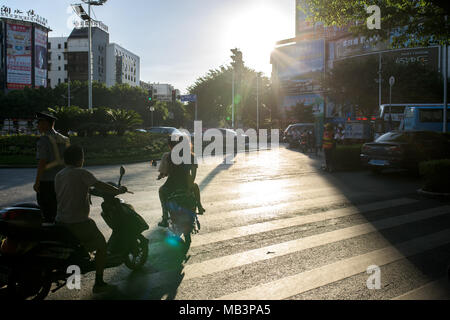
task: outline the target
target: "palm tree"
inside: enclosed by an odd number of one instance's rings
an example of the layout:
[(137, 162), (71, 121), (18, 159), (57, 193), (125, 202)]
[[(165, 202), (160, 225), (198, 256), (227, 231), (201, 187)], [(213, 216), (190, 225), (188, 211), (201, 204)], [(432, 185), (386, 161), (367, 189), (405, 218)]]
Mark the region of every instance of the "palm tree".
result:
[(126, 130), (130, 130), (136, 128), (143, 123), (141, 116), (136, 112), (132, 110), (112, 109), (107, 111), (110, 116), (112, 120), (111, 124), (113, 129), (116, 130), (119, 136), (123, 136)]

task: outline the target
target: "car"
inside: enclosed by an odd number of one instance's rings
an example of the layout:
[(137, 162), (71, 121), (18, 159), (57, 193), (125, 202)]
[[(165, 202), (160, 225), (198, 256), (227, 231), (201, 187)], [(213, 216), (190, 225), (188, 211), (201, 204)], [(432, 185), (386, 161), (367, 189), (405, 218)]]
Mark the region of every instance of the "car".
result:
[(372, 172), (377, 173), (386, 168), (391, 168), (406, 169), (416, 174), (418, 173), (419, 163), (423, 161), (449, 158), (450, 154), (450, 142), (448, 136), (440, 133), (428, 131), (391, 131), (381, 136), (374, 142), (366, 143), (362, 146), (360, 158), (363, 164), (369, 168)]
[(171, 135), (174, 134), (179, 135), (183, 135), (183, 133), (177, 129), (173, 127), (152, 127), (146, 131), (150, 133), (165, 134)]
[(147, 133), (147, 130), (143, 129), (135, 129), (135, 132), (140, 133)]
[(300, 132), (298, 131), (302, 132), (306, 130), (311, 132), (311, 129), (314, 133), (315, 128), (315, 124), (313, 123), (296, 123), (288, 126), (285, 130), (283, 134), (283, 142), (288, 143), (290, 147), (296, 146), (298, 143), (299, 137), (296, 137), (295, 132), (295, 131)]

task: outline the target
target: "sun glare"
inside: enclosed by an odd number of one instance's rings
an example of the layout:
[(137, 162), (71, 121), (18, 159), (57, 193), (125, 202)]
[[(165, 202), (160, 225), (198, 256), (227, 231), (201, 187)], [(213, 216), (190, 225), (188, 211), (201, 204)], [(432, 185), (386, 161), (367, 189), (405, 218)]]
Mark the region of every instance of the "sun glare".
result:
[(246, 65), (258, 71), (263, 71), (266, 75), (270, 75), (271, 70), (270, 59), (270, 55), (277, 41), (292, 36), (292, 27), (290, 19), (276, 10), (267, 6), (259, 6), (246, 9), (237, 13), (229, 19), (229, 24), (226, 31), (224, 40), (227, 46), (231, 48), (237, 47), (241, 49), (243, 53)]

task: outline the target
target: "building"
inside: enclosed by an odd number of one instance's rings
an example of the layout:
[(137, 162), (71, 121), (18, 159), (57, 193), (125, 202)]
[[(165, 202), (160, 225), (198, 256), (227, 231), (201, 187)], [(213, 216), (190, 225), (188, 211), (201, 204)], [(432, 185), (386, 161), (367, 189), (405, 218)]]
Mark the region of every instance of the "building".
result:
[(106, 62), (107, 63), (106, 70), (106, 83), (108, 87), (114, 86), (116, 84), (128, 84), (132, 86), (140, 86), (140, 58), (135, 54), (114, 43), (110, 43), (107, 47)]
[[(279, 41), (271, 56), (272, 70), (272, 80), (278, 93), (278, 104), (280, 113), (283, 117), (284, 125), (296, 119), (289, 119), (288, 111), (299, 102), (313, 107), (317, 122), (321, 124), (325, 121), (334, 120), (344, 121), (349, 117), (355, 117), (355, 108), (348, 113), (327, 100), (326, 93), (320, 84), (320, 80), (328, 70), (332, 68), (337, 61), (364, 56), (374, 56), (384, 62), (388, 60), (403, 64), (419, 61), (431, 69), (443, 71), (441, 58), (442, 54), (442, 48), (438, 46), (432, 46), (424, 48), (407, 48), (390, 51), (388, 42), (375, 42), (363, 37), (356, 37), (348, 31), (347, 27), (325, 27), (319, 22), (314, 24), (307, 21), (305, 15), (297, 8), (304, 5), (302, 0), (296, 0), (296, 23), (295, 38)], [(388, 102), (381, 99), (381, 93), (379, 100), (380, 104)]]
[(55, 88), (59, 83), (68, 83), (68, 37), (49, 37), (48, 42), (48, 86)]
[(11, 90), (19, 90), (27, 87), (32, 88), (42, 87), (47, 87), (47, 41), (49, 29), (47, 20), (34, 12), (34, 10), (23, 11), (5, 6), (0, 7), (0, 90), (7, 92)]
[(140, 84), (141, 87), (147, 90), (153, 90), (153, 99), (159, 101), (168, 102), (172, 102), (174, 90), (176, 98), (180, 95), (180, 91), (169, 84), (152, 83), (148, 83), (141, 81)]
[[(74, 28), (69, 37), (68, 38), (68, 47), (67, 56), (68, 72), (67, 76), (70, 81), (88, 81), (88, 27), (83, 27), (81, 28)], [(93, 81), (96, 81), (106, 83), (106, 71), (107, 59), (106, 57), (107, 47), (109, 43), (109, 33), (102, 28), (96, 26), (92, 28), (92, 61)]]

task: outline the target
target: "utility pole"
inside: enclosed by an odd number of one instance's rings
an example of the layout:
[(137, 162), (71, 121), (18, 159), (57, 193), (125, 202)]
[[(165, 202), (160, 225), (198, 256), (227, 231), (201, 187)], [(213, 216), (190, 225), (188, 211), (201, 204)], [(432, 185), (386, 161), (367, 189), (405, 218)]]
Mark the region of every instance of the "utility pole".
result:
[(259, 134), (259, 81), (260, 73), (257, 73), (256, 84), (257, 93), (256, 97), (257, 103), (257, 118), (256, 120), (257, 124), (257, 131)]
[(232, 128), (235, 129), (235, 71), (233, 67), (232, 78)]
[(378, 80), (379, 90), (379, 106), (381, 106), (382, 102), (382, 84), (382, 56), (380, 52), (379, 54), (379, 70), (378, 72), (379, 76)]

